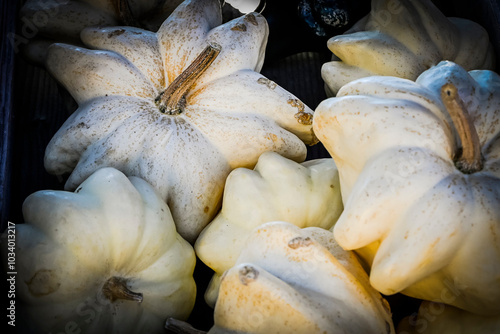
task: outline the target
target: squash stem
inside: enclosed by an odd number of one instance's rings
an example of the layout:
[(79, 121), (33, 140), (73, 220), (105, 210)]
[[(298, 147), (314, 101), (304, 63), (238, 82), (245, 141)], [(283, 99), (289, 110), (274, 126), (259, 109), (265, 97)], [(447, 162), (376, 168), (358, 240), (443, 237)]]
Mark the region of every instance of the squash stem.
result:
[(130, 291), (127, 286), (126, 281), (124, 278), (113, 276), (106, 281), (102, 289), (104, 296), (112, 302), (118, 299), (121, 299), (133, 301), (140, 303), (143, 301), (143, 297), (142, 293), (138, 293)]
[(160, 111), (167, 114), (173, 115), (177, 115), (183, 112), (186, 104), (186, 95), (193, 86), (198, 78), (204, 73), (219, 54), (221, 50), (221, 45), (214, 43), (210, 43), (195, 59), (168, 87), (167, 89), (156, 98), (156, 102)]
[(474, 125), (466, 108), (458, 93), (456, 86), (451, 83), (447, 83), (441, 87), (441, 97), (444, 104), (450, 115), (452, 121), (459, 136), (462, 147), (457, 150), (454, 159), (455, 164), (458, 169), (465, 174), (471, 174), (481, 170), (483, 167), (483, 158), (481, 152), (481, 147), (478, 135)]

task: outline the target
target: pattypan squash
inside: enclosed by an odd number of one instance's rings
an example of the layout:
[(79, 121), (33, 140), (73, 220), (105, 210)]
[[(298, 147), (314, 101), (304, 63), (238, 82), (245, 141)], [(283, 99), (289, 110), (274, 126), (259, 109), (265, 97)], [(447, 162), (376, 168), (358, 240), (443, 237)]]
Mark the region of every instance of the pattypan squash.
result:
[(312, 131), (312, 110), (293, 95), (259, 73), (263, 63), (268, 31), (267, 21), (260, 14), (250, 13), (221, 25), (221, 6), (219, 0), (187, 0), (177, 7), (156, 33), (130, 27), (87, 28), (82, 33), (82, 41), (94, 50), (63, 44), (53, 44), (49, 50), (47, 67), (54, 76), (74, 97), (79, 106), (54, 136), (46, 148), (45, 165), (47, 172), (58, 175), (71, 173), (64, 189), (72, 190), (95, 170), (107, 166), (117, 168), (126, 174), (140, 177), (152, 184), (170, 206), (179, 234), (192, 243), (203, 228), (214, 216), (219, 208), (225, 179), (231, 170), (238, 167), (253, 167), (262, 152), (274, 151), (296, 161), (304, 161), (307, 151), (305, 143), (314, 144), (316, 139)]
[(470, 313), (466, 311), (439, 303), (424, 301), (421, 305), (417, 314), (405, 318), (397, 325), (397, 334), (473, 334), (500, 333), (500, 316), (486, 317)]
[(290, 223), (277, 221), (263, 224), (251, 232), (245, 247), (233, 267), (226, 271), (221, 280), (221, 285), (214, 312), (214, 324), (209, 333), (351, 333), (394, 333), (389, 304), (369, 283), (368, 276), (352, 252), (345, 251), (336, 244), (330, 231), (317, 227), (300, 228)]
[(332, 37), (326, 43), (334, 56), (332, 61), (324, 64), (321, 70), (328, 94), (333, 97), (344, 84), (359, 78), (375, 75), (384, 75), (400, 77), (414, 80), (423, 72), (443, 60), (453, 61), (468, 70), (483, 69), (494, 69), (494, 55), (487, 31), (475, 22), (460, 18), (447, 17), (429, 0), (372, 0), (371, 12), (343, 34)]
[(140, 27), (155, 32), (163, 22), (183, 0), (63, 0), (52, 0), (48, 1), (28, 0), (23, 3), (19, 13), (23, 35), (17, 37), (15, 41), (16, 47), (22, 47), (24, 52), (28, 59), (38, 64), (43, 64), (46, 55), (47, 49), (51, 43), (60, 42), (80, 43), (80, 33), (85, 27), (100, 26), (112, 26), (123, 25)]
[(254, 169), (239, 168), (232, 171), (227, 178), (223, 196), (221, 211), (217, 215), (201, 233), (194, 246), (198, 257), (208, 266), (214, 270), (215, 274), (204, 296), (208, 304), (213, 306), (216, 298), (219, 280), (224, 271), (232, 267), (244, 246), (250, 232), (254, 228), (269, 221), (284, 220), (300, 227), (316, 226), (328, 229), (335, 223), (343, 209), (339, 186), (338, 172), (332, 158), (316, 159), (298, 163), (273, 152), (266, 152), (261, 155)]
[(149, 184), (137, 177), (128, 177), (114, 168), (104, 168), (95, 172), (73, 192), (44, 190), (36, 192), (27, 197), (23, 205), (24, 224), (16, 224), (16, 292), (28, 321), (20, 324), (34, 326), (29, 332), (57, 333), (70, 331), (75, 333), (162, 333), (165, 319), (171, 317), (187, 319), (195, 303), (196, 287), (193, 275), (196, 259), (192, 246), (177, 233), (168, 206)]
[(370, 279), (373, 286), (386, 295), (401, 292), (415, 298), (446, 303), (480, 315), (500, 315), (500, 244), (498, 239), (500, 228), (500, 75), (488, 70), (467, 71), (455, 63), (444, 61), (420, 75), (416, 82), (407, 79), (385, 76), (377, 76), (359, 79), (344, 86), (335, 98), (329, 98), (320, 103), (315, 112), (314, 130), (335, 161), (339, 171), (344, 210), (333, 229), (336, 240), (344, 249), (357, 250), (371, 266)]

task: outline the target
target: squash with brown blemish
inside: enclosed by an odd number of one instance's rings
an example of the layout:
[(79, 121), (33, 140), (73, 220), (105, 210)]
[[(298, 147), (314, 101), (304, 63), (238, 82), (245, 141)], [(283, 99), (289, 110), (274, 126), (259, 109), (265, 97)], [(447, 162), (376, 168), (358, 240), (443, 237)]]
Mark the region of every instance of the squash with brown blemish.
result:
[(284, 220), (300, 227), (314, 226), (328, 229), (333, 226), (343, 210), (337, 169), (333, 160), (329, 158), (315, 159), (300, 163), (285, 158), (274, 152), (267, 152), (261, 155), (254, 169), (239, 168), (232, 171), (226, 181), (221, 211), (217, 215), (202, 232), (195, 243), (195, 249), (198, 256), (206, 265), (213, 269), (215, 273), (205, 294), (205, 300), (213, 307), (217, 294), (220, 276), (234, 264), (245, 244), (251, 230), (269, 221)]
[(342, 87), (337, 96), (323, 101), (316, 110), (313, 124), (315, 132), (332, 156), (338, 166), (344, 210), (333, 229), (336, 240), (345, 249), (357, 251), (371, 267), (370, 279), (373, 286), (386, 295), (400, 292), (419, 299), (445, 303), (479, 315), (489, 316), (500, 315), (500, 155), (500, 75), (488, 70), (467, 71), (453, 62), (442, 62), (419, 75), (416, 81), (386, 76), (359, 79)]
[(336, 243), (330, 231), (317, 227), (300, 228), (290, 223), (277, 221), (266, 223), (251, 231), (247, 241), (236, 262), (222, 277), (219, 293), (214, 312), (214, 325), (208, 333), (260, 333), (264, 334), (283, 333), (323, 334), (328, 333), (372, 333), (388, 334), (395, 333), (388, 302), (369, 284), (368, 276), (358, 261), (353, 252), (345, 251)]

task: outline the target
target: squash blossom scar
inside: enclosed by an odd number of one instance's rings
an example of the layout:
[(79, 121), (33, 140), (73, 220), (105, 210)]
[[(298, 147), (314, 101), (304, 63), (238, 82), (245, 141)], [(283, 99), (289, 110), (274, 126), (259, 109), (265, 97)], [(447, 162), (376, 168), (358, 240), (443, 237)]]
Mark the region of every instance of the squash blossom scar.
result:
[(102, 288), (103, 293), (106, 298), (112, 302), (114, 302), (119, 299), (134, 301), (140, 303), (143, 301), (143, 294), (134, 292), (129, 290), (127, 286), (127, 282), (125, 278), (113, 276), (107, 280)]
[(245, 285), (252, 282), (256, 280), (259, 274), (259, 272), (254, 268), (250, 266), (245, 266), (239, 270), (239, 277), (242, 284)]
[(299, 236), (292, 239), (288, 242), (288, 247), (293, 248), (291, 249), (296, 249), (300, 247), (306, 247), (312, 244), (312, 240), (308, 237), (304, 238), (300, 236)]
[(60, 286), (60, 283), (56, 283), (54, 279), (52, 278), (56, 276), (53, 270), (43, 269), (37, 271), (30, 280), (26, 282), (29, 290), (32, 295), (39, 297), (48, 295), (58, 290)]

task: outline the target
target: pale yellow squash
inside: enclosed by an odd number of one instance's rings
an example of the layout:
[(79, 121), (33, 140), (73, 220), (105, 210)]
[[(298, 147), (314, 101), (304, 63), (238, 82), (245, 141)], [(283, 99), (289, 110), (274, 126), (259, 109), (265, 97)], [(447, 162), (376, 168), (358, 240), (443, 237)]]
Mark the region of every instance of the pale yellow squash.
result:
[(333, 55), (333, 60), (324, 64), (321, 71), (329, 95), (333, 97), (344, 84), (359, 78), (374, 75), (389, 75), (414, 80), (424, 71), (444, 60), (453, 61), (468, 70), (483, 69), (495, 69), (494, 54), (487, 31), (475, 22), (460, 18), (448, 18), (429, 0), (412, 1), (408, 0), (372, 0), (371, 12), (343, 34), (331, 37), (327, 44)]
[(131, 27), (87, 28), (82, 33), (83, 41), (90, 49), (55, 43), (49, 50), (47, 68), (75, 99), (79, 107), (62, 126), (46, 147), (45, 166), (48, 172), (58, 175), (70, 174), (64, 189), (72, 190), (98, 168), (108, 166), (116, 168), (128, 175), (138, 176), (151, 183), (169, 205), (180, 234), (192, 243), (203, 228), (214, 216), (219, 208), (225, 179), (231, 170), (238, 167), (253, 167), (263, 152), (274, 151), (296, 161), (304, 161), (307, 152), (305, 143), (314, 144), (316, 140), (312, 131), (312, 111), (293, 95), (259, 73), (263, 63), (269, 27), (264, 17), (256, 13), (250, 13), (221, 25), (221, 6), (219, 0), (187, 0), (177, 7), (156, 33)]
[[(494, 72), (485, 70), (467, 71), (453, 62), (442, 62), (436, 66), (424, 72), (415, 82), (395, 77), (368, 77), (354, 81), (341, 88), (337, 96), (323, 101), (315, 111), (314, 131), (335, 160), (339, 173), (344, 210), (333, 229), (338, 243), (346, 249), (358, 251), (371, 266), (370, 279), (373, 286), (384, 294), (403, 293), (424, 300), (441, 301), (480, 315), (500, 315), (500, 244), (498, 239), (500, 229), (500, 76)], [(460, 115), (464, 110), (469, 119), (463, 123), (468, 131), (461, 131), (450, 115)], [(455, 298), (446, 298), (453, 291)]]
[(195, 305), (196, 287), (193, 275), (196, 259), (193, 247), (177, 233), (168, 207), (151, 186), (141, 179), (134, 177), (128, 178), (122, 173), (112, 168), (104, 168), (95, 172), (73, 192), (45, 190), (36, 192), (27, 197), (23, 205), (24, 224), (16, 224), (15, 256), (17, 328), (26, 329), (25, 333), (163, 333), (165, 321), (169, 316), (186, 320)]
[(352, 252), (345, 251), (336, 244), (330, 231), (316, 227), (301, 228), (286, 222), (269, 222), (258, 227), (249, 234), (248, 241), (237, 260), (235, 265), (223, 275), (214, 314), (214, 325), (208, 333), (302, 333), (306, 334), (319, 333), (374, 333), (389, 334), (394, 332), (389, 305), (376, 290), (371, 287), (366, 273)]

